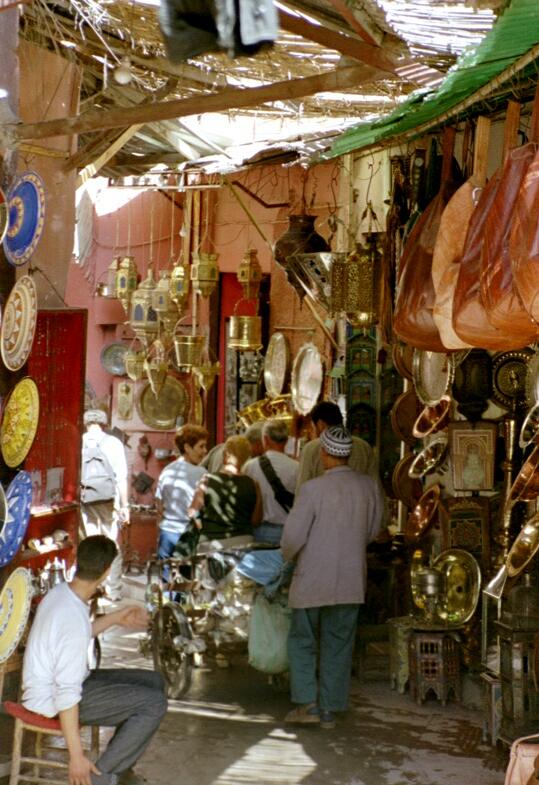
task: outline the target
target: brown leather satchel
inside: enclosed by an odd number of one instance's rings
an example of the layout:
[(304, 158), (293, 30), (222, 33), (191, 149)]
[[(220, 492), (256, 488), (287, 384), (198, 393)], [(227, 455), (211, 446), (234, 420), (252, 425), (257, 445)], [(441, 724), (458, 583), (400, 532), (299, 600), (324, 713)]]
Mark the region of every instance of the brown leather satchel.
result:
[(522, 191), (523, 181), (537, 151), (537, 145), (531, 143), (510, 152), (504, 165), (496, 195), (486, 218), (481, 253), (480, 286), (482, 298), (489, 321), (506, 335), (505, 349), (518, 349), (536, 340), (539, 334), (537, 325), (532, 321), (523, 305), (513, 281), (513, 275), (510, 252), (510, 239), (515, 207), (526, 196)]
[(539, 325), (539, 161), (539, 150), (528, 170), (519, 194), (515, 207), (509, 245), (509, 252), (512, 268), (514, 284), (520, 299), (531, 319)]
[(407, 343), (417, 348), (438, 352), (446, 351), (433, 318), (433, 310), (435, 297), (432, 276), (432, 260), (435, 243), (443, 210), (459, 184), (451, 178), (451, 168), (455, 129), (446, 129), (444, 133), (442, 174), (442, 185), (438, 194), (421, 215), (408, 237), (400, 262), (400, 272), (394, 318), (394, 330), (397, 336)]

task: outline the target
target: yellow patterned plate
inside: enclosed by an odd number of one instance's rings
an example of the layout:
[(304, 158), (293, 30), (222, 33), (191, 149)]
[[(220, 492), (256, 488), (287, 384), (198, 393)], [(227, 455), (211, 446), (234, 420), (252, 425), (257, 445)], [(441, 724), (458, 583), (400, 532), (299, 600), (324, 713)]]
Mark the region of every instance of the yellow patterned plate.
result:
[(37, 430), (39, 419), (39, 395), (37, 386), (31, 378), (25, 377), (12, 390), (6, 402), (0, 427), (0, 448), (6, 465), (11, 468), (19, 466), (25, 459), (33, 443)]
[(37, 293), (33, 279), (29, 276), (24, 276), (19, 279), (10, 292), (5, 308), (0, 333), (0, 350), (3, 362), (10, 371), (17, 371), (24, 365), (27, 360), (31, 350), (34, 338), (37, 316)]
[(179, 417), (185, 417), (189, 409), (189, 395), (184, 385), (172, 376), (168, 376), (158, 396), (154, 394), (149, 383), (143, 387), (137, 401), (138, 412), (142, 420), (148, 427), (158, 430), (168, 430), (174, 428)]
[(30, 610), (33, 591), (31, 571), (19, 567), (13, 571), (4, 585), (0, 594), (0, 664), (8, 660), (17, 647), (24, 633), (27, 623)]

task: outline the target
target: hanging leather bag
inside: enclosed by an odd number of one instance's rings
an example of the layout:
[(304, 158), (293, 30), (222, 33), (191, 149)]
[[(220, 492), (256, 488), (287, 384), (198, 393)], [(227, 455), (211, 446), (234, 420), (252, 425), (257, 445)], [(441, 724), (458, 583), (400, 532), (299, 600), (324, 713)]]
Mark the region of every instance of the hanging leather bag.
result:
[(432, 260), (435, 242), (444, 208), (459, 185), (451, 176), (452, 155), (456, 129), (446, 128), (444, 133), (442, 174), (440, 191), (427, 207), (414, 226), (406, 242), (401, 259), (394, 319), (394, 330), (397, 336), (407, 343), (417, 348), (437, 352), (445, 352), (438, 329), (433, 318), (433, 310), (435, 297), (432, 276)]
[[(513, 742), (510, 753), (510, 758), (505, 777), (504, 785), (539, 785), (539, 735), (535, 735), (520, 738)], [(537, 743), (532, 743), (533, 739)]]
[(533, 323), (524, 307), (514, 284), (510, 252), (510, 238), (516, 209), (519, 202), (525, 198), (522, 188), (528, 170), (539, 147), (533, 142), (512, 150), (507, 154), (496, 195), (485, 222), (484, 237), (481, 250), (480, 286), (483, 301), (489, 321), (506, 335), (507, 339), (504, 349), (518, 349), (536, 340), (539, 334), (537, 325)]

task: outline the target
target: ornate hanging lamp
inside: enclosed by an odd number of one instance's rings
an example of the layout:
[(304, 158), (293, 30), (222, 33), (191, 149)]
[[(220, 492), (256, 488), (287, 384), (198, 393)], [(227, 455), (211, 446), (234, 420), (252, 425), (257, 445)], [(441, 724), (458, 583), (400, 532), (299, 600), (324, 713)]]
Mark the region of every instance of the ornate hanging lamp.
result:
[(157, 315), (162, 328), (163, 337), (165, 342), (170, 344), (172, 340), (172, 334), (179, 317), (178, 305), (173, 300), (170, 289), (170, 273), (164, 270), (161, 274), (160, 279), (152, 293), (152, 306)]
[(254, 248), (246, 252), (239, 266), (237, 273), (237, 279), (242, 287), (244, 300), (253, 299), (258, 297), (262, 276), (262, 269), (258, 259), (257, 252)]
[(129, 313), (131, 299), (133, 294), (137, 288), (138, 270), (133, 256), (128, 255), (123, 257), (118, 257), (116, 276), (116, 282), (115, 286), (116, 296), (120, 301), (126, 313)]
[(170, 281), (169, 283), (171, 298), (178, 308), (180, 316), (182, 315), (189, 297), (190, 287), (190, 275), (189, 264), (185, 262), (177, 261), (172, 268), (170, 272)]
[(381, 271), (381, 255), (378, 249), (376, 233), (370, 233), (367, 238), (367, 246), (358, 245), (355, 252), (350, 255), (347, 261), (346, 290), (346, 297), (345, 310), (349, 320), (354, 327), (369, 328), (379, 322)]
[(200, 252), (193, 252), (190, 278), (195, 292), (203, 297), (209, 297), (214, 290), (218, 281), (219, 271), (217, 261), (219, 255)]
[(131, 297), (130, 310), (130, 325), (137, 337), (147, 344), (152, 342), (157, 336), (159, 328), (158, 316), (153, 306), (153, 295), (156, 285), (151, 265), (148, 269), (147, 277), (142, 281)]

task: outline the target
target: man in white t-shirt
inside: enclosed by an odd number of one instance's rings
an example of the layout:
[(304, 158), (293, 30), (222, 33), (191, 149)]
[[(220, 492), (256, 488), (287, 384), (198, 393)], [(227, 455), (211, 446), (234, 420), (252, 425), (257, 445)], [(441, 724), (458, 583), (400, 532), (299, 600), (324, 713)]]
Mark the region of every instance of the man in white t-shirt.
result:
[[(82, 527), (81, 538), (97, 534), (102, 534), (110, 538), (116, 543), (118, 550), (117, 557), (112, 565), (107, 583), (107, 589), (110, 599), (116, 602), (121, 601), (123, 586), (122, 580), (123, 566), (119, 539), (121, 526), (129, 524), (128, 487), (128, 470), (124, 444), (120, 439), (107, 433), (103, 430), (107, 423), (107, 414), (98, 408), (84, 412), (83, 420), (86, 430), (83, 439), (81, 479), (81, 507)], [(114, 475), (110, 493), (109, 498), (96, 498), (99, 494), (88, 492), (85, 486), (85, 458), (86, 450), (96, 445), (104, 455)]]
[(289, 438), (288, 427), (284, 420), (274, 419), (265, 422), (262, 429), (262, 438), (264, 449), (263, 455), (252, 459), (245, 464), (242, 472), (255, 480), (259, 486), (262, 498), (263, 520), (254, 530), (254, 537), (256, 541), (275, 545), (279, 544), (288, 512), (292, 507), (299, 463), (284, 453)]
[[(69, 754), (69, 784), (74, 785), (140, 785), (147, 781), (131, 769), (145, 750), (167, 710), (164, 679), (160, 673), (139, 669), (110, 669), (88, 670), (88, 648), (92, 638), (114, 625), (136, 629), (145, 629), (147, 625), (147, 612), (139, 606), (128, 606), (90, 621), (88, 603), (106, 577), (117, 553), (116, 544), (104, 535), (86, 537), (78, 547), (76, 573), (71, 583), (61, 583), (49, 592), (39, 604), (29, 635), (24, 656), (22, 685), (24, 707), (47, 717), (58, 716)], [(113, 727), (117, 731), (94, 765), (86, 756), (81, 745), (80, 724)]]

